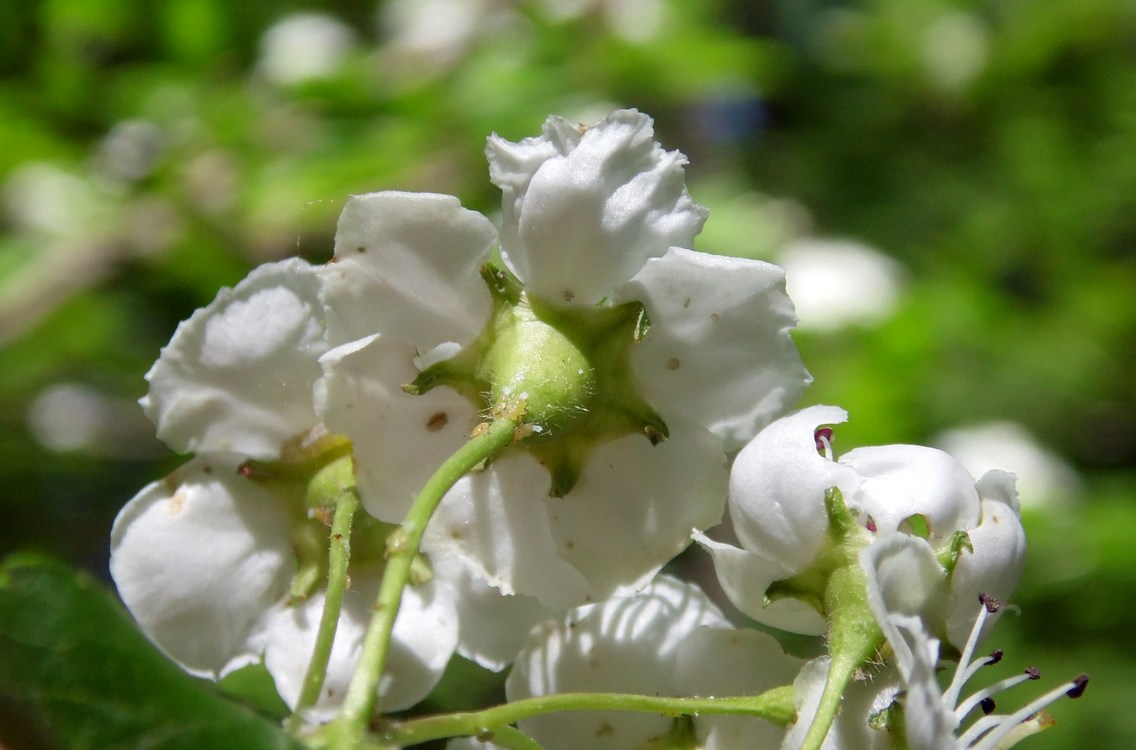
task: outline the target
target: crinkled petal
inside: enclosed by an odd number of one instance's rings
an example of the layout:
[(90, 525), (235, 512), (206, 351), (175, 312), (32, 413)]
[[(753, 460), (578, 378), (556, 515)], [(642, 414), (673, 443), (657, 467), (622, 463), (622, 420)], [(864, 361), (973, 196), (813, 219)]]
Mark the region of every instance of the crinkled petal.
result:
[[(674, 683), (683, 694), (694, 696), (733, 696), (756, 695), (792, 681), (801, 667), (801, 661), (786, 655), (774, 637), (756, 630), (702, 626), (685, 639), (679, 648), (675, 664)], [(765, 720), (754, 717), (704, 715), (696, 719), (697, 735), (704, 750), (734, 750), (738, 748), (773, 748), (781, 741), (785, 730)]]
[(512, 662), (525, 642), (533, 626), (551, 617), (552, 613), (535, 598), (522, 595), (506, 596), (477, 576), (462, 562), (455, 558), (431, 559), (435, 575), (434, 581), (448, 587), (456, 610), (460, 613), (458, 653), (488, 669), (498, 672)]
[(494, 462), (485, 472), (461, 480), (443, 501), (428, 532), (427, 549), (447, 547), (472, 563), (491, 583), (505, 591), (534, 595), (549, 607), (563, 607), (638, 589), (689, 543), (690, 529), (711, 527), (720, 521), (726, 494), (725, 458), (718, 441), (704, 429), (677, 417), (667, 419), (671, 438), (654, 447), (642, 435), (629, 435), (598, 447), (590, 456), (575, 487), (565, 498), (548, 497), (549, 475), (527, 455), (507, 456)]
[(775, 265), (753, 260), (716, 256), (673, 247), (664, 256), (650, 259), (630, 282), (619, 289), (615, 301), (634, 300), (644, 303), (652, 327), (633, 353), (635, 371), (650, 403), (672, 405), (687, 417), (707, 427), (724, 441), (726, 452), (735, 451), (796, 401), (810, 380), (789, 333), (796, 321), (792, 303), (784, 290), (784, 271)]
[[(979, 593), (987, 593), (1002, 602), (1008, 601), (1016, 589), (1021, 577), (1026, 545), (1025, 533), (1017, 513), (1005, 501), (983, 498), (982, 503), (982, 523), (968, 532), (974, 552), (964, 551), (958, 561), (951, 579), (951, 604), (947, 627), (948, 640), (960, 650), (965, 644), (977, 617), (976, 601)], [(984, 635), (991, 630), (1001, 615), (996, 613), (987, 617), (983, 626)]]
[(400, 388), (418, 375), (414, 366), (415, 346), (400, 337), (375, 335), (333, 349), (320, 360), (325, 373), (315, 389), (316, 407), (330, 431), (347, 436), (353, 442), (358, 487), (363, 504), (370, 514), (388, 523), (400, 523), (417, 493), (436, 468), (465, 442), (479, 420), (470, 404), (453, 390), (441, 387), (417, 396), (407, 394)]
[[(385, 711), (405, 710), (425, 698), (440, 679), (457, 643), (458, 617), (446, 589), (431, 583), (406, 587), (392, 634), (387, 665), (379, 684), (380, 704)], [(324, 684), (316, 704), (304, 715), (309, 722), (331, 721), (341, 704), (360, 657), (363, 638), (373, 613), (373, 607), (381, 580), (381, 569), (352, 570), (350, 587), (344, 594), (343, 605)], [(314, 646), (316, 633), (324, 604), (325, 592), (321, 591), (300, 605), (279, 611), (268, 625), (265, 664), (274, 679), (278, 692), (289, 706), (294, 707), (298, 699)]]
[(687, 160), (678, 152), (665, 152), (653, 138), (653, 121), (635, 110), (620, 110), (591, 127), (578, 126), (558, 117), (550, 117), (544, 124), (542, 136), (513, 143), (494, 135), (489, 138), (487, 148), (491, 179), (503, 192), (502, 254), (508, 267), (538, 296), (557, 303), (592, 304), (609, 295), (614, 288), (632, 278), (648, 258), (662, 255), (671, 246), (690, 247), (709, 213), (690, 198), (685, 188), (683, 167)]
[(422, 353), (451, 340), (463, 345), (471, 342), (485, 325), (490, 308), (490, 296), (478, 272), (495, 240), (495, 230), (483, 215), (463, 208), (453, 196), (421, 193), (381, 192), (350, 197), (338, 221), (334, 260), (322, 269), (329, 336), (333, 344), (341, 344), (376, 333), (393, 334), (410, 340)]
[(737, 534), (744, 547), (784, 566), (790, 576), (812, 563), (826, 539), (828, 522), (824, 507), (824, 494), (830, 487), (839, 486), (848, 505), (854, 508), (859, 479), (852, 469), (818, 454), (814, 433), (819, 426), (843, 423), (848, 414), (837, 406), (813, 406), (777, 420), (764, 429), (740, 451), (730, 472), (730, 513)]
[(163, 480), (150, 484), (131, 500), (118, 515), (112, 528), (110, 570), (123, 600), (148, 637), (190, 673), (214, 679), (259, 660), (262, 646), (262, 618), (279, 606), (290, 584), (294, 562), (287, 523), (274, 498), (258, 485), (236, 474), (239, 456), (210, 454), (194, 459)]
[(151, 388), (141, 402), (146, 413), (157, 426), (157, 436), (178, 452), (236, 451), (264, 460), (279, 456), (281, 441), (309, 429), (317, 422), (312, 405), (312, 385), (321, 373), (317, 359), (327, 349), (319, 293), (320, 282), (313, 267), (297, 258), (259, 266), (233, 289), (222, 289), (212, 303), (200, 309), (181, 325), (146, 376)]
[(855, 470), (863, 480), (859, 499), (863, 508), (874, 520), (881, 533), (897, 530), (904, 520), (915, 514), (922, 515), (927, 521), (932, 537), (940, 541), (947, 539), (956, 531), (971, 528), (977, 524), (980, 514), (979, 501), (974, 479), (962, 464), (945, 452), (932, 448), (913, 445), (888, 445), (854, 449), (840, 458), (839, 462)]
[[(680, 695), (671, 681), (677, 651), (693, 631), (704, 625), (726, 627), (725, 617), (697, 587), (661, 575), (639, 594), (624, 598), (614, 598), (570, 612), (562, 621), (549, 621), (535, 628), (506, 681), (506, 694), (510, 701), (533, 696), (580, 691)], [(668, 731), (672, 720), (662, 716), (644, 713), (591, 711), (550, 714), (520, 721), (520, 728), (550, 750), (584, 748), (599, 750), (622, 750), (639, 747), (645, 742)]]
[(717, 578), (729, 600), (743, 613), (759, 622), (788, 631), (810, 635), (822, 635), (827, 629), (826, 621), (816, 610), (803, 601), (793, 598), (776, 599), (766, 604), (764, 595), (770, 584), (789, 575), (783, 567), (755, 553), (717, 541), (697, 532), (692, 537), (712, 555)]

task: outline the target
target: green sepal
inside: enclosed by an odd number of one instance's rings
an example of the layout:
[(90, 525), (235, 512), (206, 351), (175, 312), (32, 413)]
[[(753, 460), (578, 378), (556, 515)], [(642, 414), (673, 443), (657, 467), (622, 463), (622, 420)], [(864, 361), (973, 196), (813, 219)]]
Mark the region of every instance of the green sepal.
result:
[(954, 533), (943, 547), (936, 552), (937, 559), (946, 572), (949, 579), (952, 575), (963, 552), (974, 552), (972, 541), (967, 531), (959, 530)]

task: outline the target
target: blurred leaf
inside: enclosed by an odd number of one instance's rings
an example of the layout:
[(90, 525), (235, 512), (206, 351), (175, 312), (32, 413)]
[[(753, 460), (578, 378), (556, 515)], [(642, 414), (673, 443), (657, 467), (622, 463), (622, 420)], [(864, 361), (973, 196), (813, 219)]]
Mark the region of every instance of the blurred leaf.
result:
[(184, 674), (145, 639), (107, 593), (89, 576), (73, 572), (60, 563), (24, 555), (8, 558), (0, 569), (0, 691), (35, 705), (45, 723), (66, 747), (110, 749), (144, 747), (165, 750), (214, 747), (267, 748), (301, 748), (265, 718), (220, 697), (207, 685)]

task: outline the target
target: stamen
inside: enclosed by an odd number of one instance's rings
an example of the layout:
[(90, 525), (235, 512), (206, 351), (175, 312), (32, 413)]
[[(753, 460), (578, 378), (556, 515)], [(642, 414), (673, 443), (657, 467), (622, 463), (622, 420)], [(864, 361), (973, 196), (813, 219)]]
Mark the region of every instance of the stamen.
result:
[[(960, 722), (972, 711), (974, 707), (987, 701), (992, 695), (1026, 681), (1037, 679), (1033, 674), (1040, 674), (1033, 668), (1029, 668), (1022, 674), (1004, 679), (977, 692), (958, 705), (955, 711), (956, 716)], [(993, 710), (993, 704), (991, 710), (987, 710), (983, 704), (983, 712), (989, 714)]]
[(971, 678), (978, 669), (987, 664), (986, 660), (981, 660), (972, 665), (971, 658), (982, 630), (987, 614), (991, 612), (988, 602), (992, 601), (998, 604), (994, 598), (985, 593), (980, 593), (978, 598), (982, 606), (963, 650), (960, 656), (959, 665), (951, 682), (943, 694), (943, 698), (947, 706), (956, 706), (963, 685)]
[(833, 429), (829, 427), (820, 427), (814, 433), (814, 438), (817, 452), (822, 453), (829, 461), (833, 460), (832, 442), (833, 436)]
[[(960, 737), (960, 744), (964, 747), (971, 747), (971, 743), (981, 736), (981, 741), (974, 744), (972, 750), (990, 750), (1007, 746), (998, 744), (1018, 730), (1018, 726), (1023, 722), (1028, 720), (1048, 705), (1065, 696), (1076, 698), (1083, 694), (1088, 681), (1088, 676), (1083, 674), (1045, 694), (1008, 716), (990, 716), (980, 720)], [(989, 719), (997, 719), (997, 727), (984, 734), (986, 730), (979, 725), (987, 724)]]

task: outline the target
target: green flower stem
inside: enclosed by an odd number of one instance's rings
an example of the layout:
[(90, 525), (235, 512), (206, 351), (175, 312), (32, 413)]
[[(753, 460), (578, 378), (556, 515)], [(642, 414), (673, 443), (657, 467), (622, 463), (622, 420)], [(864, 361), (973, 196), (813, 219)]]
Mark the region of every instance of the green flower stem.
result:
[(419, 493), (400, 527), (389, 536), (387, 542), (388, 559), (373, 614), (363, 641), (358, 667), (353, 675), (340, 713), (321, 733), (328, 747), (345, 750), (356, 747), (363, 739), (371, 717), (377, 706), (377, 689), (387, 658), (392, 630), (425, 528), (444, 495), (462, 476), (512, 443), (515, 429), (519, 423), (519, 415), (509, 414), (495, 420), (469, 440), (443, 463)]
[(495, 744), (508, 750), (544, 750), (542, 746), (530, 737), (518, 730), (510, 726), (503, 726), (494, 730), (490, 739)]
[(867, 601), (867, 577), (859, 562), (860, 551), (871, 541), (848, 509), (838, 488), (834, 487), (825, 493), (825, 507), (829, 522), (829, 547), (820, 566), (828, 571), (823, 592), (823, 608), (829, 624), (828, 643), (830, 667), (816, 713), (799, 750), (820, 750), (840, 708), (842, 697), (857, 672), (876, 652), (885, 640)]
[(350, 553), (350, 536), (353, 517), (359, 505), (359, 495), (353, 486), (340, 494), (336, 502), (330, 537), (328, 578), (325, 599), (312, 656), (295, 710), (285, 723), (285, 730), (295, 733), (302, 725), (301, 713), (316, 703), (324, 682), (341, 610), (346, 583)]
[(401, 747), (454, 736), (494, 736), (518, 720), (558, 711), (603, 710), (645, 712), (674, 717), (685, 715), (742, 715), (762, 718), (780, 726), (786, 726), (797, 718), (793, 704), (791, 686), (781, 686), (756, 696), (728, 697), (667, 697), (609, 693), (565, 693), (529, 698), (475, 712), (465, 712), (426, 717), (384, 727), (383, 739)]

